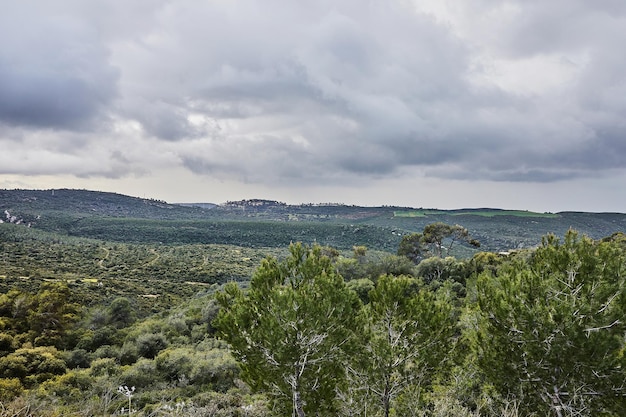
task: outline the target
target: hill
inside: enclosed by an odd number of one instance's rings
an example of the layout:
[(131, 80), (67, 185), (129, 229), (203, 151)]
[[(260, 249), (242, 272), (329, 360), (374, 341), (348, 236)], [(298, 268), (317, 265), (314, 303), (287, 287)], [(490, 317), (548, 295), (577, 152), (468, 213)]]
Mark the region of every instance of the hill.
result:
[[(376, 311), (406, 314), (411, 323), (432, 323), (437, 334), (449, 333), (436, 350), (429, 336), (424, 346), (417, 338), (401, 342), (412, 358), (424, 352), (437, 363), (477, 363), (484, 368), (430, 367), (425, 385), (408, 386), (395, 403), (410, 410), (432, 406), (412, 394), (427, 388), (430, 398), (467, 416), (479, 401), (495, 403), (507, 395), (483, 393), (479, 388), (493, 379), (492, 389), (507, 389), (508, 380), (525, 381), (512, 372), (534, 363), (543, 371), (544, 358), (527, 361), (527, 352), (545, 356), (555, 370), (572, 355), (583, 364), (599, 346), (614, 346), (623, 330), (608, 314), (624, 315), (617, 298), (624, 283), (615, 279), (624, 266), (624, 235), (599, 243), (566, 233), (565, 253), (553, 239), (529, 257), (530, 251), (518, 251), (506, 257), (487, 252), (469, 260), (429, 258), (418, 265), (393, 255), (402, 236), (437, 221), (463, 225), (490, 250), (535, 246), (547, 232), (562, 237), (565, 230), (573, 227), (596, 239), (625, 229), (626, 215), (617, 213), (538, 213), (484, 208), (449, 210), (397, 207), (362, 207), (333, 204), (290, 205), (270, 200), (245, 200), (220, 204), (170, 204), (166, 202), (84, 190), (0, 190), (0, 401), (5, 415), (23, 415), (25, 409), (43, 417), (66, 415), (126, 415), (132, 399), (133, 415), (173, 415), (269, 416), (272, 391), (247, 386), (228, 334), (240, 334), (246, 320), (236, 324), (237, 332), (215, 320), (224, 309), (249, 305), (256, 311), (271, 299), (272, 328), (251, 323), (283, 347), (297, 345), (281, 335), (296, 334), (288, 310), (294, 309), (298, 323), (320, 323), (326, 327), (329, 317), (343, 305), (364, 308), (367, 328), (379, 333), (372, 339), (355, 330), (355, 350), (331, 366), (361, 366), (359, 373), (370, 381), (381, 381), (379, 367), (365, 360), (378, 353), (394, 352), (385, 345), (374, 351), (369, 341), (391, 340)], [(286, 246), (292, 241), (316, 242), (340, 249), (306, 249), (308, 258), (327, 253), (344, 280), (326, 280), (335, 273), (318, 275), (324, 286), (293, 285), (303, 275), (297, 268), (285, 281), (281, 273), (305, 258)], [(500, 322), (518, 319), (504, 308), (508, 305), (524, 307), (520, 314), (524, 331), (512, 336), (508, 326), (500, 337), (486, 337), (480, 347), (454, 348), (457, 331), (494, 331), (492, 318), (498, 313)], [(570, 339), (535, 338), (535, 330), (555, 326), (553, 311), (566, 311), (567, 324), (548, 331)], [(577, 296), (581, 287), (567, 281), (594, 271), (589, 293), (605, 296), (605, 300)], [(253, 304), (238, 287), (256, 290), (260, 304)], [(593, 337), (615, 326), (605, 343), (596, 343)], [(265, 265), (264, 279), (249, 280), (260, 265)], [(431, 304), (444, 314), (424, 320)], [(318, 257), (310, 271), (329, 264), (326, 257)], [(405, 334), (407, 319), (401, 318), (396, 334)], [(456, 257), (470, 256), (475, 248), (461, 248)], [(494, 364), (514, 364), (504, 375)], [(611, 387), (607, 400), (622, 403)], [(505, 286), (500, 280), (511, 277), (518, 287)], [(486, 350), (493, 362), (476, 362)], [(615, 368), (616, 381), (622, 384), (622, 366)], [(518, 276), (539, 278), (543, 285), (524, 279), (516, 281)], [(562, 328), (578, 328), (576, 339)], [(349, 382), (364, 393), (359, 378)], [(474, 333), (466, 333), (463, 340), (479, 340)], [(406, 298), (412, 308), (396, 308)], [(375, 396), (362, 404), (381, 404)], [(526, 317), (544, 318), (538, 326)], [(430, 383), (443, 380), (436, 393)], [(414, 382), (412, 361), (407, 378)], [(612, 365), (612, 356), (604, 355), (602, 360)], [(479, 310), (490, 302), (498, 308)], [(510, 353), (523, 343), (519, 356)], [(597, 322), (582, 321), (599, 314)], [(570, 349), (565, 356), (557, 343)], [(618, 344), (616, 354), (623, 352), (623, 344)], [(262, 262), (268, 255), (277, 262)], [(546, 339), (552, 344), (545, 354)], [(293, 370), (291, 358), (285, 369)], [(582, 350), (573, 343), (585, 343)]]
[(283, 247), (293, 241), (315, 242), (347, 251), (355, 245), (364, 245), (371, 249), (394, 252), (402, 236), (409, 233), (420, 232), (427, 224), (439, 221), (465, 226), (474, 237), (480, 241), (484, 250), (495, 251), (535, 246), (541, 241), (541, 237), (549, 233), (561, 236), (571, 227), (595, 239), (626, 230), (626, 213), (590, 213), (576, 212), (540, 213), (513, 210), (481, 209), (442, 210), (386, 206), (378, 207), (363, 207), (338, 204), (313, 204), (291, 205), (275, 201), (254, 199), (231, 202), (219, 205), (208, 203), (169, 204), (164, 201), (126, 196), (121, 194), (82, 190), (58, 189), (54, 190), (0, 190), (0, 214), (4, 213), (3, 221), (17, 223), (61, 235), (130, 243), (193, 244), (226, 244), (247, 247)]

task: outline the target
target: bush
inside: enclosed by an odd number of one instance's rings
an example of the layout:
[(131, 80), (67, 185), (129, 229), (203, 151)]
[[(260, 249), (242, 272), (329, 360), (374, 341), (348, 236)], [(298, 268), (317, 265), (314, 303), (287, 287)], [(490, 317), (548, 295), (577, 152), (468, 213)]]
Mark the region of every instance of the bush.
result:
[(225, 392), (234, 386), (234, 381), (239, 375), (239, 368), (237, 362), (227, 351), (215, 349), (201, 355), (197, 355), (194, 361), (192, 370), (189, 375), (190, 379), (193, 384), (211, 384), (216, 391)]
[(121, 371), (121, 369), (114, 358), (105, 357), (107, 358), (103, 358), (95, 359), (91, 364), (90, 371), (91, 375), (96, 376), (109, 376), (117, 374)]
[(25, 386), (43, 381), (51, 378), (55, 375), (60, 375), (66, 372), (66, 363), (61, 357), (61, 353), (55, 347), (38, 347), (34, 348), (22, 348), (0, 359), (0, 375), (10, 378), (19, 378)]
[(65, 354), (65, 360), (66, 364), (69, 369), (82, 368), (89, 368), (91, 360), (89, 353), (83, 349), (76, 349)]
[(21, 394), (23, 390), (23, 386), (18, 378), (0, 378), (0, 402), (9, 401), (13, 399)]
[(94, 358), (113, 358), (118, 359), (120, 355), (120, 348), (116, 346), (108, 345), (102, 345), (96, 349), (93, 355)]
[(189, 336), (190, 334), (189, 328), (183, 316), (179, 314), (171, 316), (167, 319), (167, 329), (166, 327), (167, 336), (171, 339), (178, 336)]
[(0, 375), (10, 378), (18, 378), (21, 380), (23, 380), (29, 372), (27, 366), (27, 360), (24, 356), (9, 355), (4, 357), (0, 358)]
[(70, 400), (82, 397), (91, 387), (93, 380), (90, 376), (87, 371), (72, 371), (45, 382), (40, 386), (39, 390), (42, 395), (48, 396), (52, 395), (65, 398)]
[(121, 365), (129, 365), (134, 363), (138, 360), (139, 356), (137, 347), (135, 343), (129, 342), (125, 342), (119, 350), (119, 360)]
[(215, 330), (212, 324), (213, 320), (217, 317), (220, 309), (219, 305), (215, 299), (211, 299), (202, 309), (201, 313), (202, 315), (202, 321), (207, 324), (207, 330), (210, 335), (214, 334)]
[[(214, 329), (205, 323), (206, 324), (197, 324), (192, 326), (191, 333), (191, 342), (194, 343), (200, 342), (206, 338), (210, 334), (214, 333)], [(209, 326), (212, 329), (209, 332)]]
[(102, 346), (116, 344), (117, 340), (116, 335), (116, 330), (110, 326), (105, 326), (94, 330), (90, 330), (86, 331), (81, 337), (77, 344), (77, 347), (90, 351), (93, 351), (97, 349)]
[(166, 338), (163, 334), (159, 333), (160, 334), (143, 334), (138, 337), (136, 341), (137, 353), (144, 358), (153, 359), (157, 354), (168, 346)]
[(5, 353), (13, 352), (15, 349), (14, 341), (13, 337), (9, 334), (5, 333), (0, 333), (0, 354)]
[(171, 349), (165, 350), (159, 353), (155, 360), (157, 370), (163, 375), (164, 379), (168, 381), (175, 381), (190, 377), (189, 376), (192, 368), (192, 361), (195, 362), (194, 353), (190, 349), (186, 349)]
[(114, 326), (118, 328), (125, 327), (132, 323), (135, 319), (135, 315), (134, 308), (131, 303), (126, 297), (120, 297), (113, 300), (107, 311), (108, 315), (108, 322)]
[(142, 358), (137, 361), (134, 365), (126, 367), (120, 378), (123, 382), (123, 384), (130, 387), (133, 386), (140, 388), (153, 387), (160, 379), (159, 373), (153, 360)]

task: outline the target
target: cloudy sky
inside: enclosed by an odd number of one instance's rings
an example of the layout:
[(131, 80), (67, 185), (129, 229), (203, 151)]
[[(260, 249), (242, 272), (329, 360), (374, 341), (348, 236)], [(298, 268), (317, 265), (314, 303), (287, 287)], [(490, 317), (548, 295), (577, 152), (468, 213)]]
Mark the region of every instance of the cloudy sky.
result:
[(268, 198), (292, 203), (315, 202), (445, 208), (492, 207), (550, 211), (626, 211), (626, 2), (622, 0), (304, 0), (57, 0), (0, 1), (0, 188), (86, 188), (178, 202), (222, 202), (247, 198)]

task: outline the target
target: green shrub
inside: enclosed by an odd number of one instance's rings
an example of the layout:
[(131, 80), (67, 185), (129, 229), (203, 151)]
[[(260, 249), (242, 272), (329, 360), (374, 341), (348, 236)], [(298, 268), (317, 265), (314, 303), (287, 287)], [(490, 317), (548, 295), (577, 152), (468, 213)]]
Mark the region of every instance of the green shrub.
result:
[(142, 357), (150, 359), (153, 359), (161, 350), (165, 349), (168, 345), (166, 337), (160, 333), (156, 334), (151, 333), (147, 334), (143, 334), (138, 337), (136, 341), (137, 353)]
[(189, 377), (192, 367), (192, 361), (195, 361), (194, 354), (192, 350), (185, 348), (179, 349), (168, 349), (160, 352), (155, 360), (157, 370), (158, 370), (166, 381), (175, 381)]
[(193, 363), (193, 367), (189, 375), (190, 379), (193, 384), (211, 384), (216, 391), (225, 392), (234, 386), (234, 381), (239, 375), (239, 368), (237, 363), (228, 351), (215, 349), (202, 354), (196, 355)]
[(121, 372), (121, 369), (114, 358), (105, 357), (107, 358), (102, 358), (96, 359), (92, 361), (91, 366), (89, 370), (92, 376), (110, 376), (115, 375)]
[(18, 378), (0, 378), (0, 402), (9, 401), (13, 399), (21, 394), (23, 390), (23, 386)]
[(156, 368), (156, 364), (153, 360), (142, 358), (137, 361), (134, 365), (128, 366), (123, 368), (124, 370), (121, 375), (120, 378), (124, 385), (137, 387), (137, 389), (142, 388), (151, 387), (160, 381), (160, 375)]
[(66, 364), (69, 369), (82, 368), (89, 368), (91, 360), (89, 353), (86, 350), (78, 348), (80, 349), (75, 349), (65, 354), (65, 360)]
[(39, 393), (45, 396), (53, 395), (59, 397), (69, 400), (82, 397), (92, 386), (93, 380), (87, 371), (84, 370), (80, 371), (70, 371), (65, 374), (44, 382), (39, 388)]
[(90, 351), (93, 351), (102, 346), (116, 344), (117, 342), (117, 330), (110, 326), (105, 326), (94, 330), (88, 330), (83, 333), (77, 343), (77, 347), (83, 349)]
[(120, 352), (120, 348), (116, 346), (108, 345), (103, 345), (99, 347), (98, 347), (94, 353), (93, 356), (95, 358), (115, 358), (115, 359), (119, 358)]
[(139, 357), (138, 351), (136, 343), (130, 342), (125, 342), (119, 350), (119, 360), (121, 365), (129, 365), (135, 363)]
[(185, 319), (181, 314), (175, 314), (177, 315), (171, 316), (167, 319), (167, 323), (166, 334), (170, 339), (180, 336), (190, 336), (190, 331)]
[(15, 345), (14, 338), (10, 334), (4, 333), (0, 333), (0, 354), (12, 352), (15, 350)]
[(197, 324), (192, 326), (191, 333), (191, 339), (190, 339), (192, 343), (196, 343), (201, 341), (205, 339), (209, 334), (214, 332), (211, 326), (211, 332), (209, 332), (209, 324), (205, 323), (203, 324)]
[(123, 297), (119, 297), (112, 301), (112, 302), (107, 310), (108, 320), (109, 323), (118, 328), (126, 327), (134, 321), (136, 316), (134, 309), (131, 303), (127, 298)]
[(0, 375), (6, 378), (18, 378), (21, 380), (26, 377), (29, 371), (27, 367), (27, 359), (23, 356), (16, 355), (10, 354), (10, 355), (0, 358)]
[(10, 378), (19, 378), (24, 385), (27, 386), (44, 381), (51, 378), (56, 375), (60, 375), (66, 372), (66, 362), (61, 358), (62, 354), (55, 347), (36, 347), (34, 348), (22, 348), (0, 359), (0, 375)]

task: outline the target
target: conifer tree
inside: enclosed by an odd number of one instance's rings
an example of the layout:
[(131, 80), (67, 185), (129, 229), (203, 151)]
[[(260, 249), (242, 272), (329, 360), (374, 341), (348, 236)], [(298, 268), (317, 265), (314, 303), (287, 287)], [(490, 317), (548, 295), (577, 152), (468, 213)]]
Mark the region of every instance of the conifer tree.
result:
[(282, 415), (333, 415), (336, 409), (336, 393), (346, 379), (346, 362), (359, 344), (357, 338), (362, 333), (361, 302), (355, 293), (347, 288), (342, 277), (336, 272), (329, 259), (321, 254), (320, 247), (307, 248), (300, 243), (290, 246), (290, 256), (282, 263), (273, 258), (265, 259), (252, 278), (249, 290), (245, 293), (234, 283), (229, 284), (216, 296), (222, 308), (214, 323), (220, 336), (231, 345), (233, 354), (241, 363), (243, 378), (254, 388), (263, 390), (272, 398), (276, 409)]
[(371, 336), (367, 345), (364, 376), (381, 412), (385, 417), (389, 416), (394, 401), (409, 385), (414, 384), (425, 386), (432, 382), (432, 378), (439, 368), (449, 348), (453, 330), (452, 307), (445, 297), (439, 297), (433, 292), (423, 288), (415, 291), (416, 286), (415, 279), (404, 276), (395, 277), (386, 275), (379, 278), (375, 288), (369, 294), (370, 302), (367, 307), (371, 328)]
[(626, 266), (624, 250), (614, 242), (597, 243), (570, 230), (561, 244), (555, 236), (548, 236), (527, 262), (517, 262), (508, 268), (500, 269), (496, 276), (484, 271), (477, 281), (477, 296), (479, 319), (474, 335), (474, 349), (478, 362), (490, 383), (494, 385), (504, 397), (517, 400), (525, 414), (536, 413), (561, 417), (579, 415), (626, 415), (626, 387), (624, 373), (624, 336), (626, 329)]

